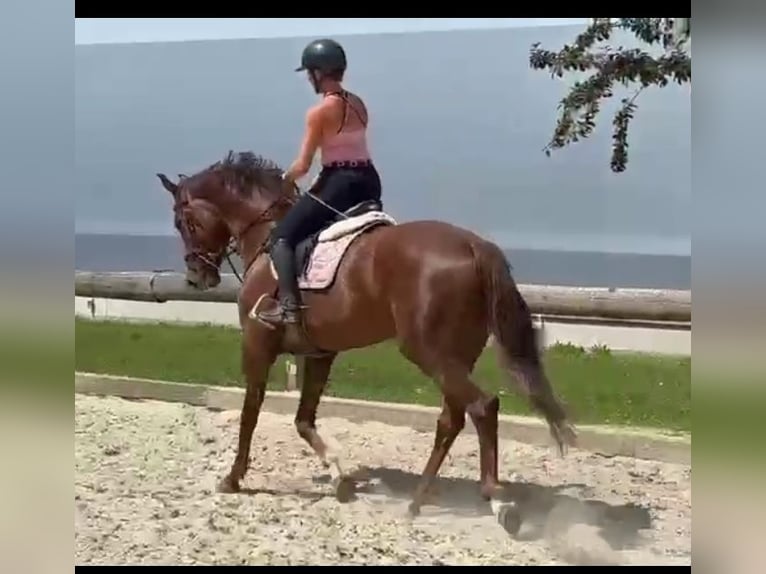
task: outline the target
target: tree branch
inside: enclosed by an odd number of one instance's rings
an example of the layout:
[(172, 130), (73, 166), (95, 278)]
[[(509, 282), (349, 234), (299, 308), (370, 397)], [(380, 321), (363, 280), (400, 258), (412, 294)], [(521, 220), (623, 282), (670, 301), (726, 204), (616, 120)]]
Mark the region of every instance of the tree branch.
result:
[[(558, 106), (559, 114), (552, 138), (542, 150), (550, 157), (550, 152), (589, 137), (595, 128), (602, 101), (613, 96), (614, 84), (626, 86), (640, 84), (633, 96), (622, 100), (622, 105), (613, 118), (613, 150), (610, 165), (614, 173), (626, 170), (628, 158), (628, 128), (637, 108), (636, 97), (648, 86), (664, 87), (671, 81), (681, 84), (691, 81), (691, 59), (681, 45), (688, 36), (689, 22), (685, 37), (679, 40), (674, 28), (674, 18), (627, 18), (616, 20), (605, 18), (594, 18), (592, 24), (569, 45), (565, 45), (558, 53), (542, 49), (538, 43), (532, 45), (529, 57), (530, 68), (542, 70), (547, 69), (553, 77), (561, 77), (568, 72), (594, 72), (587, 80), (576, 82)], [(608, 41), (615, 29), (626, 29), (648, 45), (661, 44), (665, 49), (663, 56), (653, 57), (645, 50), (605, 47), (595, 48), (596, 43)]]

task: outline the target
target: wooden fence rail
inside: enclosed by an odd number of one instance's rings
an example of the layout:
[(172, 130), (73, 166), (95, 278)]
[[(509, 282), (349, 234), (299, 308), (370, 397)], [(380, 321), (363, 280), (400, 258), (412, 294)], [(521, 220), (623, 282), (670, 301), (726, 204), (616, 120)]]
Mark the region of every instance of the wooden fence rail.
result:
[[(617, 289), (536, 285), (519, 285), (521, 292), (534, 314), (546, 317), (563, 317), (587, 319), (597, 322), (601, 320), (621, 322), (650, 322), (684, 324), (691, 325), (691, 291), (658, 289)], [(94, 298), (105, 298), (155, 302), (178, 301), (216, 302), (231, 303), (236, 302), (240, 285), (233, 275), (223, 274), (221, 285), (206, 291), (199, 291), (187, 285), (183, 274), (171, 272), (101, 272), (75, 271), (75, 296)]]

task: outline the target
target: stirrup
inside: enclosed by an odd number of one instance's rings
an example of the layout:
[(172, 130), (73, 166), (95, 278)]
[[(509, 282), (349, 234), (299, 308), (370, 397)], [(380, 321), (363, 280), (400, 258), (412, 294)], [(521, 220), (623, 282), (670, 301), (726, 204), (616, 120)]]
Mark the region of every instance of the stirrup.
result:
[(308, 307), (298, 304), (287, 306), (283, 305), (282, 301), (277, 301), (276, 305), (271, 309), (258, 312), (258, 318), (272, 324), (300, 324), (301, 318), (301, 311)]
[(301, 324), (301, 316), (299, 308), (289, 309), (282, 308), (281, 319), (282, 324)]

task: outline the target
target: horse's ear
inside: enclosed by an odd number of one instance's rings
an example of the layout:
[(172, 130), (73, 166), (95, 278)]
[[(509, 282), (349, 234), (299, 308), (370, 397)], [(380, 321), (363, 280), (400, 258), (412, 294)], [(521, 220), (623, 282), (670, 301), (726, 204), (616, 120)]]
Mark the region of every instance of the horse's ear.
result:
[(184, 179), (188, 178), (188, 176), (182, 173), (179, 173), (178, 175), (179, 181)]
[(168, 177), (164, 174), (158, 172), (157, 176), (160, 180), (164, 188), (172, 194), (174, 195), (177, 193), (178, 187), (177, 185), (170, 181)]

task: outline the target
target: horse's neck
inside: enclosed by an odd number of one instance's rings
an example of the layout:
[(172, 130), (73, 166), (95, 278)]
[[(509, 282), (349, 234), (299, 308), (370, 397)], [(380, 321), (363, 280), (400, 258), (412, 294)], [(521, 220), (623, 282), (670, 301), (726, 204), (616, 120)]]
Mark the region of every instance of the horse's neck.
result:
[(260, 222), (258, 220), (264, 212), (263, 208), (251, 201), (243, 198), (238, 198), (238, 200), (219, 203), (219, 208), (232, 236), (235, 239), (240, 256), (245, 266), (249, 266), (262, 251), (269, 234), (274, 223)]
[(270, 231), (273, 226), (265, 222), (264, 223), (253, 225), (242, 234), (239, 239), (239, 248), (242, 256), (254, 254), (260, 249), (266, 241)]
[(270, 232), (274, 225), (273, 223), (263, 222), (253, 223), (259, 215), (252, 210), (245, 207), (241, 213), (248, 214), (249, 217), (239, 217), (238, 225), (238, 229), (232, 229), (232, 224), (230, 227), (232, 234), (236, 236), (238, 250), (241, 258), (245, 266), (250, 266), (262, 251), (268, 238)]
[(250, 235), (252, 226), (251, 222), (257, 218), (258, 210), (248, 202), (240, 199), (232, 201), (222, 201), (217, 204), (217, 208), (229, 230), (230, 234), (240, 244), (246, 235)]

